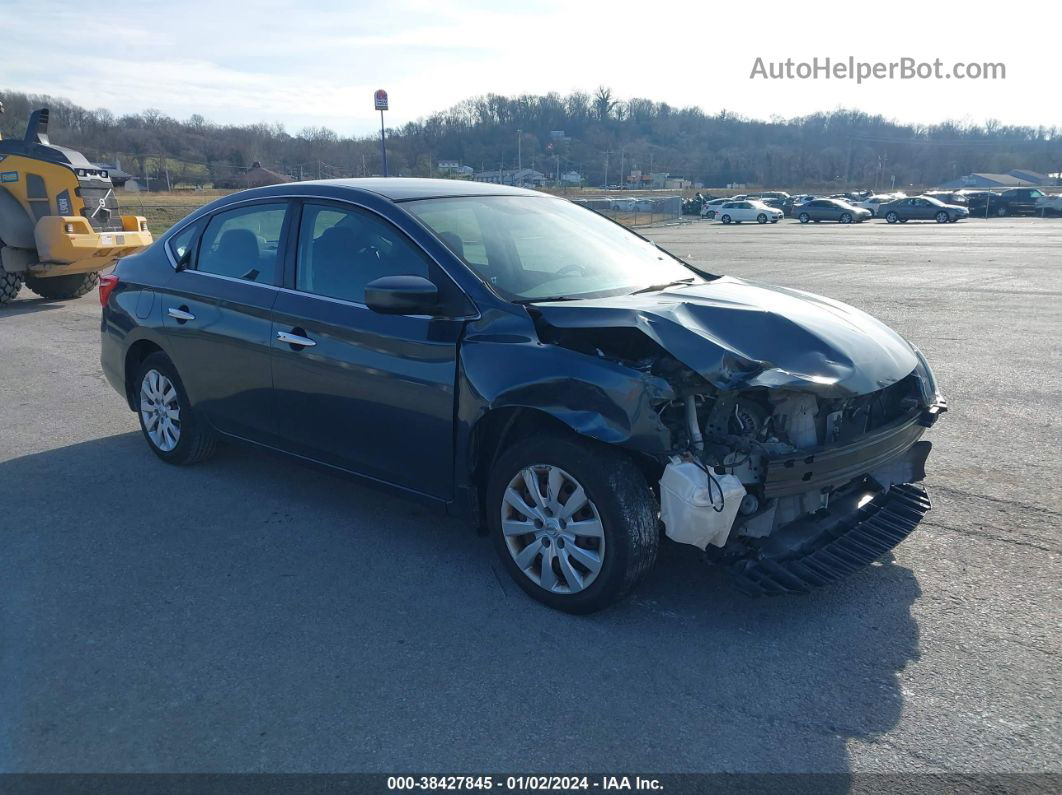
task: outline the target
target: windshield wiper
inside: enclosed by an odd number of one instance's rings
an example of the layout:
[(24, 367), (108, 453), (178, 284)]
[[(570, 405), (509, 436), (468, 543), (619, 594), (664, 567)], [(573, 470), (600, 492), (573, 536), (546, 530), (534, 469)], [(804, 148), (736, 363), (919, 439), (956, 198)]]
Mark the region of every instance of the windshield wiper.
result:
[(662, 284), (652, 285), (633, 291), (631, 295), (657, 291), (665, 289), (668, 287), (684, 284), (689, 284), (694, 281), (696, 277), (689, 277)]
[(583, 300), (578, 297), (560, 295), (558, 296), (550, 296), (530, 298), (523, 298), (513, 299), (511, 303), (523, 305), (544, 302), (555, 302), (566, 301)]

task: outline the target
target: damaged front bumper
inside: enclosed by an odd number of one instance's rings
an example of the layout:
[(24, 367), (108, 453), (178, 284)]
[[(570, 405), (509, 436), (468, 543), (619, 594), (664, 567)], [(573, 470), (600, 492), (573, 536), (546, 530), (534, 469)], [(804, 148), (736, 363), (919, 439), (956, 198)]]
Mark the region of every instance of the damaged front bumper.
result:
[[(807, 592), (836, 582), (871, 564), (902, 542), (917, 526), (932, 507), (927, 491), (918, 484), (898, 484), (863, 503), (865, 496), (857, 491), (835, 504), (822, 516), (816, 515), (786, 528), (772, 544), (764, 545), (757, 556), (738, 560), (730, 565), (729, 570), (739, 588), (750, 595), (775, 595)], [(816, 539), (813, 544), (786, 544), (802, 537)]]

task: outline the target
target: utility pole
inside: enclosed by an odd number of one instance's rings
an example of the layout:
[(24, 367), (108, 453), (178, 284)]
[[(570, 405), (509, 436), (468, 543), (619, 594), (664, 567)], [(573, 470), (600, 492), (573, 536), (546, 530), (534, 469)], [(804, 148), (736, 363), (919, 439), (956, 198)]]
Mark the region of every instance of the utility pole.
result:
[(604, 152), (605, 157), (604, 164), (604, 187), (607, 188), (609, 183), (608, 182), (609, 156), (611, 153), (610, 149)]
[(518, 171), (522, 171), (522, 130), (518, 128), (517, 133), (518, 157)]

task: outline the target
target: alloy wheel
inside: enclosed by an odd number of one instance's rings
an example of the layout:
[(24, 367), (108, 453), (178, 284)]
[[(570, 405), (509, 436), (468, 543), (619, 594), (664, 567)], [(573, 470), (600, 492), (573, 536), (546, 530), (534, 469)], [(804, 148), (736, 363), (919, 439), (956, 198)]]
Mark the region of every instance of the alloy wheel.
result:
[(180, 441), (181, 432), (180, 409), (176, 387), (168, 378), (157, 370), (151, 369), (144, 375), (140, 392), (140, 412), (146, 433), (154, 445), (163, 452), (171, 452)]
[(546, 591), (562, 594), (573, 594), (584, 590), (594, 582), (601, 571), (606, 551), (604, 529), (598, 510), (577, 480), (567, 472), (553, 465), (537, 464), (525, 468), (516, 473), (506, 488), (501, 508), (501, 526), (506, 546), (516, 565), (527, 578)]

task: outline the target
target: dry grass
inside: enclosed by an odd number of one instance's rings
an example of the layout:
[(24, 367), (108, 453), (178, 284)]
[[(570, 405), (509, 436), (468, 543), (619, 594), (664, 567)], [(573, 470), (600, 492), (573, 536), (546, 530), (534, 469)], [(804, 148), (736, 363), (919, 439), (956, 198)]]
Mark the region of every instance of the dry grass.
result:
[(153, 235), (159, 236), (180, 220), (203, 205), (232, 192), (219, 190), (199, 191), (149, 192), (118, 192), (118, 200), (123, 212), (130, 214), (144, 216)]

